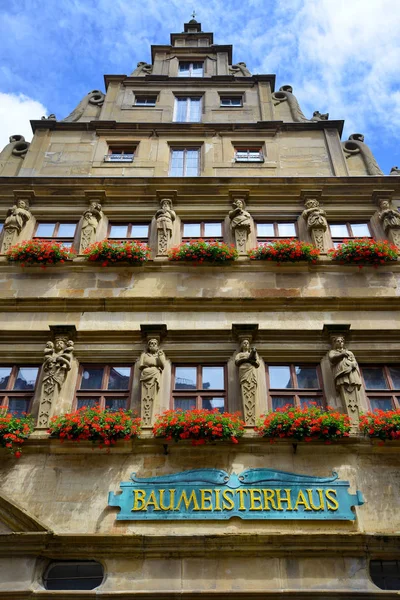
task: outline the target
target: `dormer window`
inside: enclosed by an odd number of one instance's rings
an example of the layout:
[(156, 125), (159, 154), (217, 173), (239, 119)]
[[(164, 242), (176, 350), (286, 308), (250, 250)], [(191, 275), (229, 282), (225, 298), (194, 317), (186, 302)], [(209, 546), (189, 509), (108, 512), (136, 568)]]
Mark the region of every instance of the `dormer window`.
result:
[(156, 104), (157, 96), (155, 95), (136, 95), (135, 98), (134, 106), (154, 107)]
[(105, 157), (105, 162), (132, 162), (134, 158), (135, 148), (134, 146), (113, 146), (115, 145), (109, 147), (108, 153)]
[(221, 96), (220, 99), (220, 106), (225, 108), (236, 107), (242, 107), (243, 105), (243, 101), (241, 96)]
[(263, 152), (261, 147), (235, 147), (235, 162), (264, 162)]
[(204, 77), (204, 68), (203, 70), (204, 62), (189, 62), (183, 61), (179, 62), (179, 66), (178, 77)]

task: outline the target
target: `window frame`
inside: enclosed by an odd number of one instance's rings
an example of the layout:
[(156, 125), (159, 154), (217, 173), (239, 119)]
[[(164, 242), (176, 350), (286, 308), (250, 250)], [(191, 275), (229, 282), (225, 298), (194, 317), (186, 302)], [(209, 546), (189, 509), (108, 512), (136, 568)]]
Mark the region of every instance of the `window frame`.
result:
[[(71, 243), (71, 249), (74, 245), (78, 224), (78, 220), (75, 223), (67, 221), (51, 221), (37, 220), (35, 226), (34, 233), (32, 237), (33, 240), (38, 239), (49, 240), (47, 241), (53, 240), (64, 244), (67, 243)], [(61, 225), (64, 224), (75, 225), (75, 229), (74, 233), (72, 237), (58, 237), (57, 235)], [(42, 224), (54, 224), (53, 235), (51, 236), (40, 236), (36, 235), (39, 227)]]
[[(243, 108), (244, 102), (243, 95), (239, 95), (231, 94), (232, 95), (224, 94), (220, 94), (220, 108), (224, 108), (228, 109), (235, 108)], [(222, 103), (224, 99), (230, 101), (235, 100), (239, 100), (240, 104), (232, 105), (234, 104), (224, 104)]]
[[(251, 145), (247, 146), (243, 145), (234, 145), (234, 162), (237, 163), (246, 163), (244, 164), (253, 163), (264, 163), (265, 159), (265, 155), (263, 147), (263, 144), (258, 145)], [(238, 158), (238, 152), (247, 152), (247, 158)], [(254, 153), (258, 152), (259, 156), (258, 158), (250, 157), (250, 153)]]
[[(191, 396), (196, 398), (196, 409), (202, 409), (202, 399), (209, 397), (224, 397), (224, 405), (223, 412), (227, 410), (228, 388), (227, 365), (223, 363), (203, 362), (201, 363), (173, 363), (172, 369), (170, 403), (171, 408), (175, 410), (175, 398), (183, 397), (183, 398)], [(202, 385), (201, 376), (203, 367), (219, 367), (223, 368), (224, 384), (224, 390), (203, 390), (200, 386)], [(185, 390), (176, 390), (174, 386), (176, 381), (176, 367), (196, 367), (196, 381), (197, 389)]]
[[(82, 363), (79, 367), (73, 402), (74, 410), (78, 410), (78, 406), (79, 400), (86, 397), (90, 398), (99, 397), (99, 405), (102, 411), (106, 408), (106, 401), (107, 397), (117, 397), (126, 398), (125, 410), (129, 409), (131, 402), (132, 391), (134, 371), (134, 365), (125, 363)], [(127, 390), (109, 390), (103, 386), (108, 385), (111, 368), (117, 368), (120, 367), (130, 368), (130, 376)], [(100, 368), (104, 369), (102, 377), (102, 388), (82, 390), (80, 388), (83, 376), (83, 373), (86, 368), (100, 369)]]
[[(47, 566), (43, 573), (42, 580), (43, 586), (46, 591), (62, 591), (66, 592), (77, 591), (75, 592), (96, 590), (103, 584), (105, 576), (105, 571), (104, 566), (101, 562), (94, 560), (67, 560), (69, 559), (64, 560), (51, 560)], [(48, 575), (52, 568), (62, 565), (70, 566), (71, 564), (76, 565), (88, 564), (88, 563), (100, 565), (102, 570), (102, 579), (100, 583), (94, 587), (89, 589), (75, 588), (48, 588)], [(72, 579), (76, 580), (76, 578), (66, 578), (68, 577), (60, 578), (54, 578), (54, 579), (49, 581), (71, 581)], [(77, 580), (94, 579), (93, 575), (92, 577), (82, 577)]]
[[(113, 162), (130, 163), (134, 162), (137, 150), (137, 144), (132, 144), (120, 143), (122, 144), (114, 143), (108, 143), (108, 151), (104, 158), (104, 162)], [(128, 157), (125, 159), (121, 157), (126, 156)], [(116, 150), (121, 150), (117, 153)], [(120, 157), (118, 158), (112, 158), (114, 157)]]
[[(329, 230), (334, 248), (338, 244), (343, 243), (344, 239), (357, 239), (361, 236), (354, 235), (352, 229), (352, 225), (366, 225), (370, 233), (370, 238), (374, 237), (370, 221), (351, 222), (349, 221), (337, 221), (335, 222), (329, 222)], [(331, 225), (342, 225), (346, 226), (349, 234), (343, 237), (333, 236), (331, 229)], [(365, 237), (364, 235), (360, 237)]]
[[(171, 177), (199, 177), (201, 174), (201, 146), (187, 145), (189, 146), (170, 145), (170, 158), (168, 176)], [(198, 152), (197, 171), (197, 175), (185, 175), (184, 173), (186, 169), (187, 155), (187, 151), (192, 151), (195, 150)], [(173, 156), (173, 151), (184, 151), (183, 169), (183, 175), (171, 175), (172, 164)]]
[[(203, 103), (203, 96), (194, 94), (195, 95), (175, 95), (174, 100), (174, 104), (173, 123), (201, 123), (202, 119)], [(195, 121), (190, 120), (191, 105), (193, 100), (199, 101), (199, 120)], [(178, 110), (178, 102), (185, 100), (186, 102), (185, 120), (177, 120)]]
[[(371, 364), (364, 364), (360, 365), (360, 374), (368, 404), (371, 411), (376, 410), (373, 409), (370, 401), (370, 397), (389, 398), (393, 407), (389, 410), (396, 410), (400, 408), (400, 388), (395, 388), (392, 379), (389, 368), (394, 367), (400, 368), (400, 364), (392, 363), (385, 364), (387, 363), (378, 364), (375, 363)], [(367, 388), (366, 382), (364, 377), (363, 368), (372, 368), (383, 369), (383, 373), (388, 387), (385, 389), (381, 389)]]
[[(179, 60), (178, 63), (178, 77), (191, 77), (204, 78), (205, 66), (205, 61), (203, 60), (195, 60), (197, 61), (189, 60)], [(194, 75), (192, 74), (194, 70), (193, 65), (197, 63), (198, 63), (202, 65), (202, 75)], [(188, 70), (189, 74), (187, 75), (181, 75), (180, 68), (181, 63), (182, 64), (190, 65)]]
[[(132, 240), (136, 239), (139, 241), (149, 241), (150, 223), (128, 222), (115, 222), (109, 221), (107, 229), (107, 239), (115, 241), (119, 241)], [(127, 226), (127, 237), (110, 237), (111, 231), (112, 226)], [(132, 231), (132, 226), (140, 226), (147, 227), (148, 232), (146, 237), (132, 237), (131, 233)]]
[[(41, 371), (41, 366), (34, 364), (1, 364), (2, 369), (11, 367), (11, 372), (7, 386), (4, 390), (0, 390), (0, 405), (9, 407), (9, 401), (10, 397), (15, 397), (18, 399), (27, 400), (27, 408), (24, 412), (28, 413), (32, 405)], [(20, 368), (36, 368), (38, 369), (33, 389), (31, 390), (13, 390), (17, 377)]]
[[(182, 242), (185, 242), (191, 240), (199, 239), (220, 241), (224, 241), (224, 221), (182, 221), (181, 224), (181, 236)], [(209, 223), (213, 223), (217, 224), (217, 223), (221, 225), (221, 236), (205, 236), (205, 225)], [(200, 225), (200, 235), (193, 237), (188, 236), (184, 236), (184, 226), (187, 224), (191, 224)]]
[[(267, 408), (274, 411), (272, 396), (288, 396), (288, 398), (294, 397), (294, 408), (301, 408), (301, 397), (312, 397), (321, 398), (321, 407), (326, 409), (327, 403), (323, 383), (322, 372), (320, 364), (316, 363), (298, 363), (292, 362), (290, 363), (266, 363), (265, 365), (267, 392)], [(269, 367), (278, 367), (281, 366), (289, 367), (292, 381), (295, 387), (291, 388), (271, 388), (270, 381)], [(299, 388), (296, 373), (296, 367), (307, 368), (315, 367), (320, 388)]]
[[(299, 239), (298, 221), (255, 221), (256, 235), (257, 245), (261, 244), (268, 243), (275, 240), (288, 239)], [(279, 225), (285, 225), (287, 224), (293, 224), (295, 231), (296, 236), (287, 236), (279, 235)], [(262, 236), (258, 235), (258, 225), (273, 225), (274, 231), (274, 236)]]
[[(158, 99), (158, 94), (144, 94), (138, 93), (140, 94), (135, 94), (133, 107), (134, 106), (135, 106), (143, 108), (155, 107)], [(149, 103), (146, 103), (138, 102), (139, 99), (150, 99), (148, 98), (154, 99), (154, 104), (153, 102)]]

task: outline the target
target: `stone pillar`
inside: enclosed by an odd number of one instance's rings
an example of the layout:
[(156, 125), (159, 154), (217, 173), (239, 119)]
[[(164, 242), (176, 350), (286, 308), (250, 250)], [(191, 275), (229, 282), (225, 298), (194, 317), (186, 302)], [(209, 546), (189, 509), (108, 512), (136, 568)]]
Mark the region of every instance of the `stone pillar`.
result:
[(242, 407), (244, 419), (247, 426), (252, 427), (256, 426), (256, 412), (258, 393), (258, 374), (257, 370), (260, 365), (260, 360), (256, 348), (252, 344), (254, 338), (258, 330), (258, 325), (232, 325), (234, 335), (239, 340), (240, 348), (235, 357), (235, 364), (238, 369), (242, 403)]
[(319, 249), (321, 253), (326, 253), (327, 250), (325, 236), (328, 226), (325, 211), (320, 207), (319, 198), (321, 194), (321, 191), (314, 192), (312, 191), (304, 190), (301, 195), (304, 201), (305, 209), (302, 214), (303, 219), (305, 220), (308, 232), (314, 245)]
[[(34, 219), (30, 210), (30, 201), (35, 197), (35, 193), (32, 191), (18, 191), (14, 191), (15, 202), (13, 206), (8, 210), (4, 225), (1, 246), (1, 253), (5, 253), (15, 244), (24, 239), (29, 239), (33, 230)], [(29, 228), (28, 224), (33, 226)]]
[(171, 245), (171, 241), (173, 237), (174, 230), (174, 226), (176, 219), (176, 214), (173, 208), (173, 202), (172, 198), (159, 193), (160, 208), (156, 212), (155, 216), (157, 231), (157, 257), (166, 257), (169, 249)]
[(247, 256), (247, 241), (252, 228), (252, 221), (250, 213), (245, 210), (246, 206), (245, 202), (244, 193), (240, 193), (230, 192), (231, 199), (233, 199), (232, 204), (233, 209), (228, 213), (232, 233), (239, 256), (243, 257)]
[(160, 339), (166, 335), (167, 328), (166, 325), (141, 325), (142, 334), (146, 341), (147, 349), (141, 354), (139, 363), (141, 392), (141, 415), (143, 427), (151, 427), (154, 420), (155, 409), (158, 400), (162, 376), (166, 360), (164, 352), (159, 347)]
[(373, 199), (377, 202), (379, 209), (377, 216), (389, 241), (400, 247), (400, 215), (399, 211), (394, 209), (392, 203), (392, 190), (378, 191), (373, 192)]
[(98, 198), (93, 198), (90, 202), (89, 208), (83, 213), (80, 224), (80, 233), (79, 252), (80, 254), (97, 240), (96, 234), (99, 227), (100, 222), (103, 217), (102, 206)]

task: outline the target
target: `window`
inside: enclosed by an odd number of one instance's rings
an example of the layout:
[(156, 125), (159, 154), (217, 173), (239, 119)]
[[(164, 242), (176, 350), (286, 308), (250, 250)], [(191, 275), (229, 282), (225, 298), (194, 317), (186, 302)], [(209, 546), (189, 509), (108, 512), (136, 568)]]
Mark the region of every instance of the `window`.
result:
[(203, 62), (188, 62), (179, 62), (179, 66), (178, 77), (203, 77)]
[(128, 223), (110, 223), (108, 231), (108, 239), (114, 239), (118, 240), (133, 239), (143, 241), (148, 241), (149, 224)]
[(269, 402), (273, 410), (283, 407), (288, 404), (299, 406), (304, 406), (314, 402), (322, 407), (323, 403), (323, 394), (321, 381), (320, 368), (316, 365), (291, 365), (271, 365), (267, 367), (267, 383), (269, 394)]
[(199, 365), (195, 366), (175, 366), (173, 370), (173, 402), (174, 408), (179, 408), (185, 410), (192, 408), (214, 409), (217, 408), (220, 412), (224, 412), (226, 400), (226, 375), (224, 366), (204, 365)]
[(70, 247), (73, 245), (77, 224), (78, 223), (52, 222), (37, 222), (36, 229), (34, 236), (37, 239), (47, 239), (49, 240), (54, 239), (55, 241), (63, 243), (64, 246)]
[(201, 97), (177, 97), (175, 100), (175, 122), (200, 122), (201, 118)]
[(115, 366), (105, 365), (101, 366), (89, 365), (85, 365), (81, 367), (78, 381), (78, 387), (76, 395), (76, 403), (78, 409), (84, 406), (93, 406), (97, 404), (104, 408), (114, 411), (127, 408), (131, 387), (132, 371), (132, 367), (128, 366)]
[(370, 575), (373, 582), (376, 586), (383, 590), (400, 590), (400, 560), (371, 560), (369, 566)]
[(38, 376), (39, 367), (35, 366), (0, 366), (0, 405), (7, 406), (9, 410), (12, 414), (19, 415), (29, 410), (30, 403), (33, 397)]
[(191, 239), (196, 239), (200, 238), (205, 239), (211, 239), (221, 241), (222, 239), (222, 223), (214, 222), (201, 222), (199, 223), (183, 223), (182, 241), (187, 241)]
[(2, 233), (4, 224), (3, 222), (0, 222), (0, 235)]
[(290, 238), (297, 237), (296, 224), (293, 222), (278, 222), (262, 223), (258, 222), (260, 223), (256, 223), (257, 239), (258, 244), (265, 243), (274, 240), (278, 238)]
[(235, 162), (263, 162), (264, 160), (263, 152), (261, 147), (236, 147), (235, 150)]
[(372, 410), (379, 409), (386, 411), (400, 408), (400, 365), (392, 365), (372, 366), (369, 365), (361, 367), (361, 371), (367, 396)]
[(220, 106), (223, 107), (242, 107), (243, 105), (243, 101), (241, 96), (221, 96), (220, 99)]
[(331, 224), (329, 225), (333, 243), (336, 248), (340, 243), (342, 243), (344, 239), (353, 238), (371, 237), (371, 232), (370, 227), (368, 223), (351, 223), (348, 222), (344, 223)]
[(187, 177), (199, 175), (199, 163), (200, 153), (199, 148), (184, 148), (180, 149), (171, 149), (171, 155), (170, 176), (183, 176)]
[(44, 578), (44, 586), (46, 590), (91, 590), (96, 588), (103, 582), (104, 572), (102, 565), (95, 561), (57, 561), (50, 564), (46, 571)]
[(132, 162), (134, 158), (135, 150), (135, 146), (110, 146), (108, 153), (105, 157), (105, 162)]
[(135, 95), (135, 100), (134, 105), (137, 106), (142, 106), (151, 107), (156, 105), (157, 96), (155, 95), (149, 95), (151, 96), (143, 95)]

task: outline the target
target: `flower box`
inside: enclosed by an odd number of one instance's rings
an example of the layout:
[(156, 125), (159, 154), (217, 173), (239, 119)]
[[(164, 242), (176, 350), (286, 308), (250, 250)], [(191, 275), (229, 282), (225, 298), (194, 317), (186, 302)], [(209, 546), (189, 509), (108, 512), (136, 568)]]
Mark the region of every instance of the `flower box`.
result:
[(357, 265), (361, 268), (365, 265), (372, 265), (376, 267), (386, 263), (396, 261), (399, 253), (399, 248), (386, 240), (382, 241), (378, 241), (370, 238), (361, 238), (357, 239), (350, 239), (346, 240), (336, 248), (328, 250), (328, 254), (333, 260), (343, 264), (350, 264)]
[(21, 446), (30, 435), (34, 428), (33, 416), (23, 414), (22, 416), (14, 415), (8, 411), (7, 406), (0, 406), (0, 444), (1, 446), (9, 449), (12, 454), (18, 459), (21, 455)]
[(364, 434), (370, 438), (377, 438), (383, 442), (389, 440), (396, 440), (400, 439), (400, 409), (388, 411), (378, 410), (361, 415), (359, 427)]
[(104, 267), (113, 264), (121, 262), (127, 262), (131, 264), (141, 264), (147, 261), (150, 255), (150, 248), (145, 244), (137, 240), (127, 241), (116, 241), (105, 239), (89, 246), (83, 253), (87, 257), (89, 261), (98, 262)]
[(249, 250), (248, 254), (251, 260), (260, 260), (273, 261), (279, 264), (287, 262), (292, 263), (303, 261), (315, 263), (320, 253), (319, 249), (312, 244), (295, 239), (285, 239), (281, 240), (277, 240), (260, 245), (257, 247)]
[(38, 265), (42, 266), (51, 265), (64, 262), (71, 259), (75, 256), (68, 247), (62, 245), (62, 243), (50, 240), (36, 239), (22, 242), (14, 245), (6, 252), (6, 256), (9, 262), (18, 262), (22, 267), (26, 265)]
[(184, 411), (180, 409), (169, 410), (158, 416), (153, 427), (153, 435), (158, 438), (162, 437), (168, 441), (173, 439), (177, 442), (181, 440), (190, 440), (193, 446), (202, 445), (208, 442), (223, 441), (230, 441), (237, 444), (239, 438), (243, 435), (245, 424), (241, 418), (239, 413), (219, 413), (217, 409), (213, 410), (201, 409), (195, 409)]
[(200, 239), (182, 243), (178, 246), (171, 249), (168, 254), (169, 261), (188, 261), (200, 263), (205, 263), (224, 264), (236, 260), (238, 256), (238, 252), (233, 245), (228, 245), (222, 242), (214, 241), (207, 241)]
[(84, 441), (90, 441), (94, 443), (98, 443), (100, 448), (105, 447), (109, 448), (116, 443), (118, 439), (130, 440), (139, 437), (141, 426), (141, 419), (133, 415), (131, 411), (121, 409), (114, 412), (102, 409), (98, 406), (94, 407), (83, 407), (73, 412), (57, 416), (51, 418), (50, 424), (48, 432), (53, 438), (59, 438), (61, 442), (65, 440), (71, 440), (77, 442)]
[(327, 443), (349, 436), (350, 430), (350, 420), (348, 416), (328, 407), (327, 411), (316, 405), (312, 404), (301, 408), (288, 405), (275, 411), (262, 415), (255, 429), (258, 434), (273, 441), (284, 438), (295, 441), (301, 441), (310, 442), (314, 440), (321, 440)]

